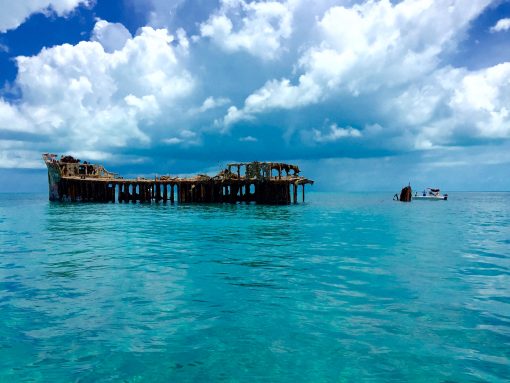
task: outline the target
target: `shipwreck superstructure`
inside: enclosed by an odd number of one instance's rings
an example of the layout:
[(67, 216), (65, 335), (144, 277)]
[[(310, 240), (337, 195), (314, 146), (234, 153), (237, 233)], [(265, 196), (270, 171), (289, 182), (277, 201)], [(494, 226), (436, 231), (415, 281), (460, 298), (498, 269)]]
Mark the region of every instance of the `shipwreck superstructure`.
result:
[(47, 153), (42, 155), (48, 169), (49, 195), (50, 201), (93, 202), (137, 202), (144, 203), (157, 202), (200, 203), (236, 203), (240, 202), (264, 204), (286, 204), (298, 202), (298, 187), (301, 186), (301, 201), (305, 201), (305, 185), (314, 183), (313, 181), (299, 175), (300, 171), (298, 166), (284, 163), (272, 162), (253, 162), (231, 163), (215, 176), (201, 174), (191, 177), (160, 176), (149, 179), (141, 177), (134, 179), (127, 179), (108, 171), (101, 165), (83, 162), (70, 156), (59, 156)]

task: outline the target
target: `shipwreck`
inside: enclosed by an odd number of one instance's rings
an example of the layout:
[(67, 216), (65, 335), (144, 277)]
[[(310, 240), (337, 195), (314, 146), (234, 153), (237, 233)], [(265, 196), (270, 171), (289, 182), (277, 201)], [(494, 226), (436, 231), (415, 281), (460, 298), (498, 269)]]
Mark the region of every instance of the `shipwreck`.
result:
[(127, 179), (105, 169), (102, 165), (83, 162), (71, 156), (58, 156), (54, 154), (44, 153), (43, 158), (48, 169), (49, 197), (50, 201), (91, 202), (114, 202), (125, 203), (132, 202), (149, 203), (153, 202), (204, 203), (229, 203), (288, 204), (298, 202), (298, 187), (301, 186), (302, 201), (305, 201), (305, 185), (315, 182), (299, 175), (300, 171), (298, 166), (284, 163), (270, 162), (251, 162), (231, 163), (215, 176), (201, 174), (191, 177), (157, 176), (151, 179), (140, 177), (133, 179)]

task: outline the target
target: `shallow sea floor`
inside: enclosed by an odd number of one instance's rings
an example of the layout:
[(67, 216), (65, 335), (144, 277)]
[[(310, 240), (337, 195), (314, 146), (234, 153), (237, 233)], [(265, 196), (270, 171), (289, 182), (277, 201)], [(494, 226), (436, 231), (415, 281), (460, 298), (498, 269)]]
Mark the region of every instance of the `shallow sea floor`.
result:
[(510, 377), (510, 193), (450, 193), (450, 201), (399, 203), (391, 200), (392, 193), (308, 194), (306, 204), (274, 207), (250, 205), (92, 204), (49, 203), (46, 194), (0, 195), (0, 381), (95, 382), (269, 382), (505, 382)]

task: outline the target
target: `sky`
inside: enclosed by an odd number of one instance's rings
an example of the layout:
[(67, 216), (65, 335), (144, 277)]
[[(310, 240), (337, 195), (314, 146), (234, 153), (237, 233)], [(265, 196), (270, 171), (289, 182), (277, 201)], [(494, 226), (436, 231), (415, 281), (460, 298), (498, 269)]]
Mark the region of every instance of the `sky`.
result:
[(265, 1), (231, 0), (0, 0), (0, 191), (44, 191), (48, 185), (41, 153), (71, 154), (83, 160), (104, 163), (108, 169), (127, 175), (216, 173), (229, 161), (284, 161), (298, 164), (305, 175), (315, 180), (314, 190), (398, 190), (409, 182), (417, 189), (434, 186), (447, 190), (510, 190), (510, 2), (501, 0), (408, 0), (397, 1), (311, 0)]

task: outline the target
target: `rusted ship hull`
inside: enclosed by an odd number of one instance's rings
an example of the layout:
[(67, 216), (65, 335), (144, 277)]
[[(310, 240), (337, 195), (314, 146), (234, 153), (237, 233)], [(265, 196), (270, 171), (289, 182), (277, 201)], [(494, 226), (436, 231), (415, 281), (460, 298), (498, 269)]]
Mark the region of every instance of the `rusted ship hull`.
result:
[(59, 185), (61, 181), (60, 172), (58, 165), (54, 163), (46, 163), (48, 169), (48, 173), (49, 195), (49, 201), (56, 201), (60, 200)]
[[(138, 202), (142, 203), (159, 202), (199, 203), (230, 203), (287, 204), (305, 199), (305, 186), (314, 182), (299, 175), (299, 168), (294, 165), (279, 163), (262, 163), (258, 162), (229, 164), (227, 168), (213, 177), (202, 175), (187, 178), (164, 176), (151, 179), (140, 178), (134, 179), (125, 179), (105, 170), (103, 166), (84, 163), (67, 156), (57, 160), (57, 156), (52, 154), (44, 154), (43, 157), (48, 168), (49, 196), (50, 201), (91, 202)], [(298, 186), (302, 187), (301, 198), (298, 198)], [(243, 175), (241, 169), (245, 169)]]

